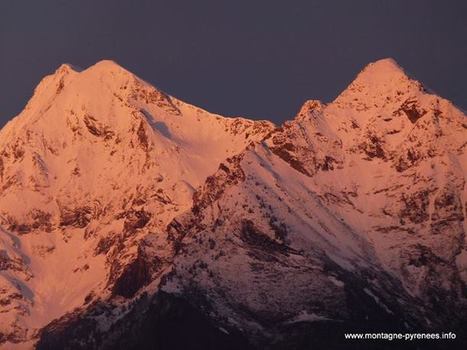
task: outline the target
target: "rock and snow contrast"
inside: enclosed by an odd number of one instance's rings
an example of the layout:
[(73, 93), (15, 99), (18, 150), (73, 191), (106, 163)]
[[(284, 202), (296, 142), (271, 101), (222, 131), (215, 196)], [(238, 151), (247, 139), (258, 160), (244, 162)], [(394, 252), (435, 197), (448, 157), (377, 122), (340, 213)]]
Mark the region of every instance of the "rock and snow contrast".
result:
[(448, 101), (427, 91), (420, 83), (408, 77), (393, 60), (385, 59), (368, 65), (332, 104), (308, 100), (294, 119), (278, 127), (269, 122), (214, 115), (163, 93), (111, 61), (102, 61), (82, 72), (66, 64), (40, 83), (25, 110), (0, 131), (0, 349), (161, 349), (194, 348), (308, 349), (313, 346), (339, 346), (346, 331), (458, 331), (459, 338), (467, 321), (466, 172), (467, 118)]

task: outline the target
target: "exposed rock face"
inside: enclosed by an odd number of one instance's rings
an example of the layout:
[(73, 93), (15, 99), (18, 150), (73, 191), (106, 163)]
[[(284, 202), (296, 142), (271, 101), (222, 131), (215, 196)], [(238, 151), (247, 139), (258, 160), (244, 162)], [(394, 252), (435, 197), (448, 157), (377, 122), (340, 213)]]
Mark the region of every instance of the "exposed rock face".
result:
[(323, 117), (323, 108), (325, 108), (320, 102), (314, 101), (307, 101), (304, 105), (294, 121), (285, 123), (283, 127), (277, 132), (273, 133), (268, 144), (273, 152), (288, 163), (295, 169), (309, 176), (313, 175), (319, 171), (326, 171), (333, 170), (342, 165), (340, 150), (342, 146), (341, 141), (333, 135)]
[[(79, 74), (62, 66), (59, 77), (51, 77), (53, 89), (38, 89), (47, 108), (36, 102), (0, 134), (0, 142), (5, 144), (0, 170), (6, 200), (0, 200), (4, 230), (1, 237), (6, 253), (0, 256), (0, 274), (9, 287), (0, 290), (14, 308), (3, 314), (17, 317), (2, 331), (0, 341), (17, 343), (32, 338), (31, 329), (41, 329), (31, 341), (40, 349), (213, 348), (269, 348), (273, 349), (346, 348), (343, 332), (457, 332), (457, 346), (464, 345), (467, 316), (467, 273), (465, 172), (466, 116), (449, 102), (426, 92), (421, 84), (409, 78), (393, 60), (381, 60), (366, 67), (340, 96), (328, 105), (308, 100), (294, 119), (275, 129), (270, 123), (215, 117), (166, 95), (107, 61)], [(37, 316), (34, 305), (49, 292), (36, 280), (57, 261), (73, 261), (51, 274), (72, 276), (67, 283), (80, 281), (79, 291), (64, 309), (55, 310), (46, 321)], [(97, 74), (109, 99), (106, 104), (86, 98), (64, 98)], [(67, 138), (57, 139), (47, 134), (42, 119), (64, 110)], [(32, 205), (18, 205), (19, 194), (33, 198)], [(43, 127), (24, 129), (27, 117)], [(57, 165), (70, 164), (63, 173)]]

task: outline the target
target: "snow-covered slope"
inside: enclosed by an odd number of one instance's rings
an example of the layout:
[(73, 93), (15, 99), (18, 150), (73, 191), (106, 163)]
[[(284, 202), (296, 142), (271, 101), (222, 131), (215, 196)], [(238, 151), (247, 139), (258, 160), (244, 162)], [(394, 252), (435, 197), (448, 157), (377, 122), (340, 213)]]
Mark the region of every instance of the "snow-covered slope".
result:
[[(270, 123), (217, 117), (166, 96), (112, 63), (104, 61), (78, 74), (66, 66), (42, 83), (25, 112), (1, 132), (0, 143), (8, 140), (9, 158), (2, 157), (2, 184), (8, 184), (1, 200), (6, 273), (2, 271), (12, 305), (20, 307), (4, 314), (19, 321), (10, 325), (10, 340), (19, 341), (32, 336), (34, 331), (57, 317), (37, 335), (39, 349), (113, 349), (137, 347), (185, 348), (195, 340), (205, 348), (235, 344), (234, 348), (329, 348), (342, 340), (338, 335), (354, 330), (425, 332), (455, 330), (460, 338), (467, 318), (467, 249), (465, 244), (467, 123), (465, 115), (448, 101), (426, 91), (420, 83), (409, 78), (393, 60), (385, 59), (368, 65), (336, 100), (326, 105), (316, 101), (307, 101), (294, 119), (275, 129)], [(45, 107), (35, 106), (39, 95)], [(58, 116), (66, 115), (71, 122), (64, 122)], [(62, 292), (73, 283), (73, 292)]]
[[(0, 342), (24, 340), (31, 336), (35, 330), (76, 307), (109, 293), (131, 297), (135, 288), (148, 282), (152, 273), (162, 269), (172, 250), (163, 229), (176, 214), (190, 208), (193, 190), (227, 157), (239, 152), (251, 142), (261, 140), (274, 126), (268, 122), (256, 122), (240, 118), (224, 118), (184, 103), (161, 92), (111, 61), (103, 61), (81, 72), (68, 65), (61, 66), (54, 74), (42, 80), (24, 111), (0, 132), (0, 201), (2, 253), (1, 285), (2, 311), (0, 315)], [(143, 250), (142, 245), (155, 247), (154, 266), (145, 276), (135, 276), (125, 271)]]

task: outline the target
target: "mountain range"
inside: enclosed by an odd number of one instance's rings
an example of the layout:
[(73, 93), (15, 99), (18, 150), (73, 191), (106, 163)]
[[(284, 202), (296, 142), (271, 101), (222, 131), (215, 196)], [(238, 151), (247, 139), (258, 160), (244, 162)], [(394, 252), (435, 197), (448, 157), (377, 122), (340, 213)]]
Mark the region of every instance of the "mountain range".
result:
[(270, 122), (220, 116), (181, 101), (165, 93), (111, 61), (102, 61), (84, 70), (65, 64), (41, 81), (24, 110), (0, 130), (0, 349), (280, 349), (341, 348), (371, 346), (343, 340), (345, 332), (456, 332), (458, 341), (466, 340), (467, 309), (466, 182), (467, 119), (463, 112), (413, 79), (392, 59), (383, 59), (367, 65), (333, 102), (326, 104), (313, 100), (306, 101), (294, 119), (278, 126)]

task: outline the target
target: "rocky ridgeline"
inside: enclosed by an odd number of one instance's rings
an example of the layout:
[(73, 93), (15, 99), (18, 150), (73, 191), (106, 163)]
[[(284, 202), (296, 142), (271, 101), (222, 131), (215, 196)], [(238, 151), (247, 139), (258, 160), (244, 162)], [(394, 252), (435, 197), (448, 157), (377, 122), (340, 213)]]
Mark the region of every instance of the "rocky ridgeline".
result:
[[(186, 349), (196, 344), (206, 348), (338, 348), (343, 342), (336, 334), (352, 331), (425, 332), (454, 330), (462, 341), (467, 314), (467, 252), (465, 244), (465, 115), (449, 102), (428, 92), (420, 83), (408, 77), (394, 61), (386, 59), (368, 65), (336, 100), (326, 105), (310, 99), (293, 119), (278, 128), (267, 122), (217, 117), (163, 93), (110, 62), (102, 62), (80, 73), (65, 67), (41, 83), (27, 109), (0, 133), (5, 150), (0, 159), (0, 173), (6, 196), (0, 203), (5, 251), (0, 260), (3, 293), (14, 308), (5, 307), (1, 342), (32, 341), (39, 349), (138, 348)], [(35, 305), (49, 306), (42, 298), (47, 291), (40, 281), (48, 269), (58, 276), (68, 270), (81, 293), (49, 319), (35, 313)], [(46, 127), (57, 115), (66, 115), (62, 139)], [(69, 266), (53, 267), (65, 249)], [(35, 199), (26, 206), (11, 200), (19, 197)], [(32, 293), (15, 287), (11, 275)], [(89, 85), (100, 80), (94, 91)]]

